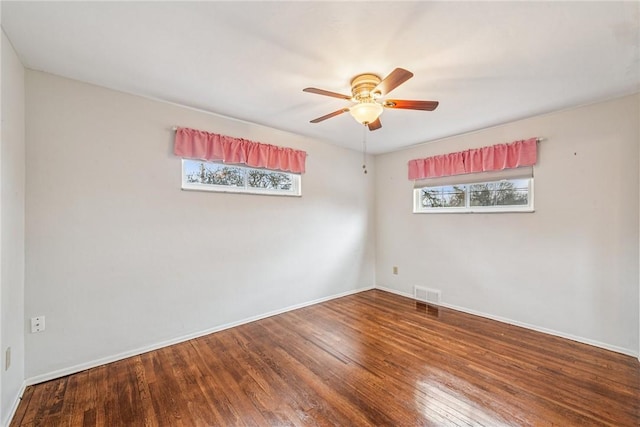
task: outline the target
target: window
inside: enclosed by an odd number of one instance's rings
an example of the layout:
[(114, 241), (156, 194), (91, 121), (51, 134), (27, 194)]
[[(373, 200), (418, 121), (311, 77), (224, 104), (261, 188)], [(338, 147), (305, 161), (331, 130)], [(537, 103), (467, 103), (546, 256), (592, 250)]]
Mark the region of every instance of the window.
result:
[(457, 212), (533, 212), (533, 177), (522, 177), (520, 178), (504, 179), (492, 181), (460, 183), (435, 186), (417, 186), (414, 190), (414, 213)]
[(301, 196), (301, 175), (293, 173), (263, 169), (253, 168), (245, 166), (225, 163), (182, 159), (182, 188), (188, 190), (202, 190), (207, 191), (296, 196)]

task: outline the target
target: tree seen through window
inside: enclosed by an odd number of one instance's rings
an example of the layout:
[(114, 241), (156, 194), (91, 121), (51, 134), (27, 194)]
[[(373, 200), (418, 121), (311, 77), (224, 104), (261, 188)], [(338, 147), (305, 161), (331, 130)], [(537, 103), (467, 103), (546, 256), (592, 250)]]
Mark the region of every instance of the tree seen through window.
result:
[(183, 188), (190, 189), (200, 189), (213, 191), (250, 192), (264, 194), (275, 194), (300, 195), (300, 175), (286, 172), (263, 169), (252, 168), (241, 165), (231, 165), (222, 163), (183, 159)]

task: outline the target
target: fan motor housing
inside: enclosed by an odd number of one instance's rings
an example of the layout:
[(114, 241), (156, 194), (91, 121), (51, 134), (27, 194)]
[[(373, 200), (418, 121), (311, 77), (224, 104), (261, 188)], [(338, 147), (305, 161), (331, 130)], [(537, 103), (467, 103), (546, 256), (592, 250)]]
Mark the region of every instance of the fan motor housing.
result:
[(381, 82), (381, 78), (379, 76), (372, 74), (362, 74), (353, 78), (351, 82), (351, 88), (354, 101), (361, 102), (365, 101), (371, 102), (374, 98), (373, 89)]

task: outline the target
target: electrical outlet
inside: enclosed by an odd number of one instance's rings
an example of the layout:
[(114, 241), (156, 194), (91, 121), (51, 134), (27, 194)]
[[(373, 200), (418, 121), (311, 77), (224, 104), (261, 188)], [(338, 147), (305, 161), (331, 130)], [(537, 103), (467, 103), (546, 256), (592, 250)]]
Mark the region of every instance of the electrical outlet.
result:
[(31, 331), (32, 333), (36, 333), (41, 332), (45, 330), (45, 316), (37, 316), (39, 317), (35, 317), (31, 318)]
[(7, 347), (5, 354), (5, 371), (9, 369), (11, 364), (11, 347)]
[(398, 268), (397, 266), (393, 266), (393, 269), (392, 270), (394, 275), (397, 275), (398, 273)]

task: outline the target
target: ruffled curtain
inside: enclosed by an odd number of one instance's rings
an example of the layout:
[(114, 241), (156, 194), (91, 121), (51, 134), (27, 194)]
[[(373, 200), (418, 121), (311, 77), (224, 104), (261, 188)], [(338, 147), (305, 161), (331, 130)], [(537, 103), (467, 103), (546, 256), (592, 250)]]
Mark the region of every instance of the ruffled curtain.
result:
[(175, 135), (174, 154), (183, 158), (213, 161), (222, 161), (226, 163), (244, 164), (248, 166), (297, 173), (304, 173), (307, 153), (300, 150), (259, 143), (243, 139), (186, 128), (178, 128)]
[(420, 159), (416, 159), (408, 161), (408, 175), (410, 180), (414, 180), (472, 173), (500, 170), (534, 165), (537, 160), (537, 138), (531, 138), (526, 140), (517, 141), (507, 144), (501, 144)]

